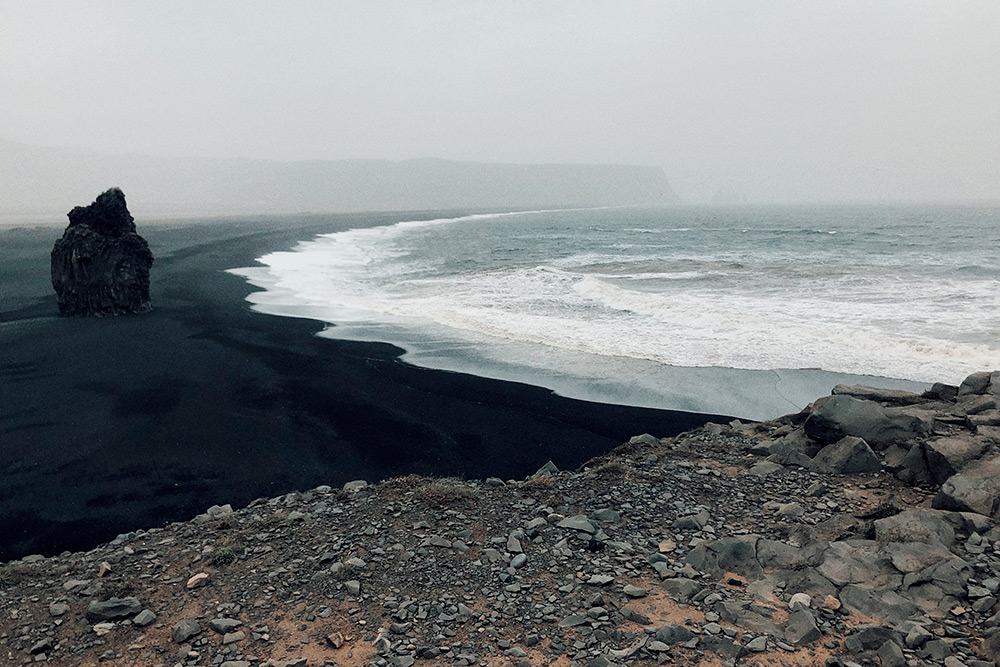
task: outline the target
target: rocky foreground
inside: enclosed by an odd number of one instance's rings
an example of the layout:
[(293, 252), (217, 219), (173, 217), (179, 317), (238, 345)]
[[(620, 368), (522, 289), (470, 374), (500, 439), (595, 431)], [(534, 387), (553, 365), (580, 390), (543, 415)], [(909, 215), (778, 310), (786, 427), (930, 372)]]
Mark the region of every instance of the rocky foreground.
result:
[(222, 665), (226, 667), (353, 665), (613, 665), (617, 664), (786, 665), (994, 665), (998, 654), (1000, 567), (1000, 409), (1000, 372), (971, 375), (961, 387), (938, 385), (924, 395), (841, 385), (801, 413), (758, 424), (711, 425), (667, 440), (643, 435), (571, 473), (547, 465), (526, 480), (472, 482), (404, 476), (374, 485), (358, 482), (256, 501), (246, 508), (214, 507), (190, 522), (124, 535), (87, 553), (27, 557), (0, 567), (0, 663), (14, 665), (44, 662), (61, 665)]

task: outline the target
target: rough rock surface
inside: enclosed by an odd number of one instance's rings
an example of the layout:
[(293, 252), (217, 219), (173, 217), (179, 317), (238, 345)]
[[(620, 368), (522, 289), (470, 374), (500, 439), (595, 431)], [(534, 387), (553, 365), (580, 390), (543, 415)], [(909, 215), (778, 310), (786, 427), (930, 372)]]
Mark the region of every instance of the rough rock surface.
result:
[[(34, 664), (265, 667), (487, 665), (594, 667), (633, 664), (728, 666), (930, 665), (988, 667), (1000, 656), (1000, 530), (993, 516), (931, 506), (944, 487), (910, 485), (886, 462), (878, 472), (843, 474), (824, 472), (801, 450), (804, 465), (771, 463), (767, 475), (755, 471), (775, 444), (802, 430), (808, 412), (758, 424), (713, 425), (665, 440), (643, 435), (569, 473), (548, 466), (525, 480), (464, 481), (410, 476), (334, 489), (327, 486), (253, 502), (247, 508), (213, 507), (191, 521), (124, 535), (89, 552), (27, 557), (0, 567), (0, 664)], [(934, 432), (899, 448), (955, 437), (983, 438), (983, 457), (966, 460), (957, 475), (991, 471), (996, 441), (968, 431), (963, 407), (977, 395), (955, 391), (950, 399), (889, 396), (935, 414)], [(186, 584), (201, 572), (209, 575), (198, 588)], [(892, 458), (891, 448), (875, 455)]]
[(72, 316), (103, 316), (145, 312), (150, 310), (149, 275), (153, 257), (145, 240), (137, 234), (133, 218), (128, 211), (124, 195), (120, 189), (114, 188), (99, 195), (94, 203), (86, 207), (75, 207), (68, 215), (70, 222), (63, 235), (55, 244), (51, 254), (51, 278), (56, 294), (60, 314)]

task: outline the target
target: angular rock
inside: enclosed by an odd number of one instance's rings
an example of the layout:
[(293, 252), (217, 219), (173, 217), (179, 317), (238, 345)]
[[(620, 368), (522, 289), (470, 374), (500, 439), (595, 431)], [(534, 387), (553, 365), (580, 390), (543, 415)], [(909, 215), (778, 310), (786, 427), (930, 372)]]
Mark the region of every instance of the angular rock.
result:
[(727, 572), (738, 574), (753, 579), (758, 578), (762, 572), (761, 564), (757, 559), (757, 544), (759, 537), (755, 535), (741, 535), (699, 545), (690, 551), (684, 559), (698, 570), (720, 576)]
[(592, 535), (597, 532), (597, 528), (586, 515), (581, 514), (562, 519), (557, 525), (557, 527), (587, 533)]
[(124, 195), (120, 189), (113, 188), (101, 194), (90, 206), (74, 208), (68, 215), (69, 224), (61, 238), (57, 240), (51, 253), (51, 281), (56, 293), (60, 315), (72, 316), (104, 316), (146, 312), (152, 308), (149, 293), (149, 273), (154, 259), (146, 241), (136, 233), (134, 221), (127, 209)]
[(219, 634), (224, 634), (232, 632), (237, 628), (241, 626), (242, 622), (236, 619), (226, 618), (214, 618), (209, 621), (210, 628)]
[(98, 622), (130, 617), (134, 616), (142, 610), (142, 606), (135, 597), (128, 597), (124, 598), (114, 598), (104, 601), (92, 601), (88, 606), (85, 614), (89, 622)]
[(197, 619), (192, 618), (183, 620), (172, 626), (171, 631), (173, 642), (180, 644), (195, 636), (201, 632), (201, 628)]
[(837, 384), (832, 391), (832, 395), (845, 395), (864, 400), (897, 405), (911, 405), (922, 401), (921, 396), (912, 392), (903, 390), (880, 388), (863, 385), (849, 385)]
[(922, 509), (910, 509), (905, 511), (873, 522), (876, 540), (880, 542), (916, 542), (928, 544), (940, 543), (947, 547), (955, 543), (955, 530), (942, 511)]
[(931, 503), (934, 508), (939, 509), (974, 512), (995, 518), (1000, 507), (1000, 454), (992, 454), (965, 466), (962, 471), (947, 479)]
[(882, 667), (905, 667), (906, 663), (906, 659), (900, 646), (895, 641), (887, 641), (877, 650), (877, 655)]
[(811, 612), (804, 608), (800, 607), (789, 613), (788, 620), (784, 635), (786, 641), (795, 646), (805, 646), (811, 644), (820, 639), (821, 634), (817, 626), (815, 618)]
[(841, 588), (839, 600), (850, 610), (895, 625), (919, 613), (920, 609), (915, 603), (892, 590), (886, 589), (873, 590), (854, 584)]
[(665, 580), (661, 585), (673, 599), (682, 602), (689, 600), (702, 590), (702, 586), (697, 581), (683, 577), (678, 577)]
[(959, 387), (942, 383), (934, 383), (931, 388), (922, 394), (923, 398), (948, 402), (954, 401), (958, 394)]
[(984, 394), (989, 386), (991, 379), (991, 372), (986, 371), (982, 372), (976, 372), (971, 374), (965, 378), (959, 387), (958, 396), (963, 396), (973, 394)]
[(157, 617), (155, 613), (150, 610), (146, 609), (142, 611), (132, 619), (133, 624), (138, 627), (145, 627), (155, 622)]
[(850, 584), (862, 584), (875, 588), (895, 587), (901, 583), (902, 577), (892, 565), (887, 555), (882, 552), (880, 543), (868, 540), (849, 540), (830, 543), (823, 555), (823, 560), (816, 570), (838, 587)]
[(186, 581), (186, 588), (190, 590), (202, 587), (208, 584), (210, 577), (209, 573), (202, 572), (194, 574)]
[(655, 638), (669, 646), (678, 643), (688, 642), (694, 635), (692, 631), (682, 625), (672, 624), (668, 623), (658, 629), (655, 634)]
[(837, 395), (822, 398), (815, 402), (813, 410), (803, 425), (806, 435), (823, 443), (834, 443), (847, 436), (862, 438), (874, 449), (882, 449), (891, 444), (910, 441), (929, 434), (933, 427), (933, 413), (913, 407), (894, 407), (886, 408), (876, 402), (857, 399), (846, 395)]
[(867, 624), (858, 627), (846, 640), (847, 647), (851, 652), (856, 654), (866, 651), (878, 650), (885, 642), (892, 641), (900, 645), (902, 636), (890, 627), (874, 624)]
[(881, 462), (865, 441), (859, 437), (846, 436), (835, 443), (825, 447), (817, 453), (812, 462), (812, 467), (818, 471), (836, 474), (872, 473), (881, 470)]

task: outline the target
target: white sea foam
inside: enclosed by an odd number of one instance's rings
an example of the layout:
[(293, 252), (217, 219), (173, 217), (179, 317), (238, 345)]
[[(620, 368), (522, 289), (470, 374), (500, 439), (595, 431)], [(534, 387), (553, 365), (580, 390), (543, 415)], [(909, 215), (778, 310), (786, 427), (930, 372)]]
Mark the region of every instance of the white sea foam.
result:
[[(625, 360), (671, 366), (751, 369), (812, 368), (923, 381), (959, 381), (971, 371), (1000, 367), (1000, 291), (995, 273), (977, 264), (963, 272), (939, 269), (929, 261), (908, 272), (906, 258), (887, 251), (875, 260), (861, 235), (826, 227), (742, 229), (762, 238), (755, 247), (725, 241), (741, 226), (696, 227), (595, 224), (595, 213), (535, 211), (400, 222), (394, 225), (335, 233), (302, 243), (293, 251), (268, 254), (258, 261), (264, 266), (234, 271), (265, 290), (249, 295), (256, 308), (270, 313), (311, 317), (336, 325), (329, 335), (388, 340), (440, 361), (447, 354), (478, 358), (488, 365), (546, 366), (551, 371), (594, 368), (593, 383), (616, 382)], [(658, 246), (654, 237), (663, 231), (682, 232)], [(621, 235), (651, 239), (651, 244), (623, 242)], [(593, 361), (581, 364), (579, 354)]]

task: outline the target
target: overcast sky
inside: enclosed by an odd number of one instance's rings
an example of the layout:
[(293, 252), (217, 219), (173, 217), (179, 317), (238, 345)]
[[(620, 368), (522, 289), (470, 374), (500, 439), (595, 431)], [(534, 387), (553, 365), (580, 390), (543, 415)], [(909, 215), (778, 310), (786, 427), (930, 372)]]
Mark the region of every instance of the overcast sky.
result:
[(519, 162), (629, 163), (660, 166), (686, 201), (708, 200), (719, 187), (741, 190), (753, 201), (1000, 199), (1000, 2), (922, 1), (653, 2), (425, 1), (280, 2), (0, 0), (0, 138), (27, 143), (157, 155), (307, 159), (438, 157), (463, 160)]

